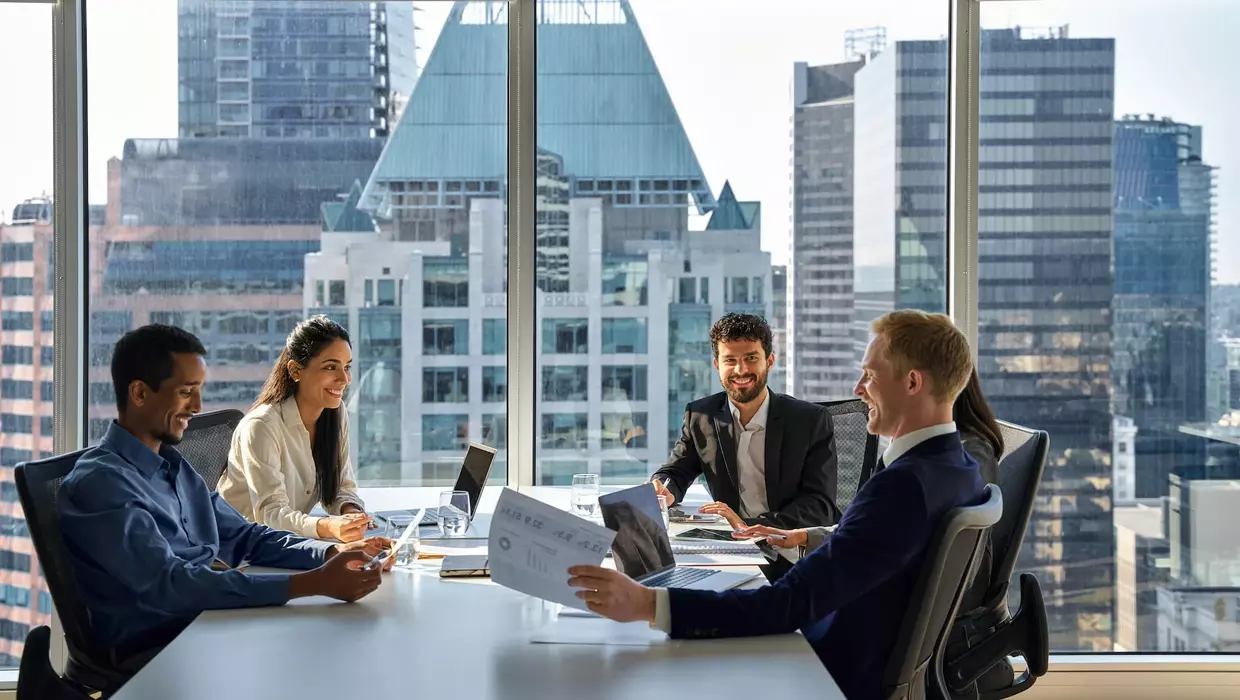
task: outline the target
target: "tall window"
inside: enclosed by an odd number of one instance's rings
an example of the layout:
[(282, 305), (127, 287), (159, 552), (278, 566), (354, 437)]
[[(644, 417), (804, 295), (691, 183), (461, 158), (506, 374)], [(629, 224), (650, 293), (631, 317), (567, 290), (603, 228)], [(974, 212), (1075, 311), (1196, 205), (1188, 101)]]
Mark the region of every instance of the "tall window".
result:
[[(481, 434), (482, 392), (469, 386), (484, 365), (505, 370), (506, 256), (507, 64), (506, 11), (481, 1), (454, 13), (454, 3), (419, 5), (416, 40), (412, 4), (388, 2), (380, 25), (372, 2), (181, 2), (162, 19), (136, 10), (125, 0), (87, 0), (90, 74), (88, 99), (89, 194), (99, 207), (89, 232), (92, 275), (89, 309), (126, 317), (91, 319), (89, 382), (106, 383), (110, 348), (124, 331), (155, 321), (177, 324), (197, 334), (208, 348), (204, 409), (249, 408), (297, 319), (323, 312), (350, 330), (354, 360), (353, 383), (349, 390), (350, 447), (361, 486), (451, 485), (456, 475), (440, 467), (463, 457), (464, 438)], [(105, 391), (88, 406), (94, 440), (116, 411)], [(493, 400), (486, 405), (492, 425), (502, 420), (507, 406)], [(30, 93), (30, 84), (51, 85), (30, 75), (7, 94)], [(5, 256), (26, 256), (24, 248), (3, 248)]]
[(0, 3), (0, 128), (0, 317), (0, 457), (0, 668), (16, 669), (27, 634), (33, 626), (50, 624), (52, 611), (41, 602), (48, 595), (15, 488), (13, 469), (18, 463), (53, 456), (53, 364), (54, 315), (53, 302), (53, 182), (52, 5)]

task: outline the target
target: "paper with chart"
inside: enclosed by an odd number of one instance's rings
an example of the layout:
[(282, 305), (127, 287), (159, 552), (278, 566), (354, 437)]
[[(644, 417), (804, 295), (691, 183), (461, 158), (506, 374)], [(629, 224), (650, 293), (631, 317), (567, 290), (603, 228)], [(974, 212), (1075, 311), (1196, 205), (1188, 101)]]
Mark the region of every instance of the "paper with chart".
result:
[(501, 493), (491, 524), (488, 543), (489, 565), (493, 582), (541, 599), (584, 610), (587, 605), (575, 595), (576, 590), (568, 585), (568, 568), (579, 565), (600, 565), (610, 548), (616, 534), (611, 530), (558, 509), (506, 487)]

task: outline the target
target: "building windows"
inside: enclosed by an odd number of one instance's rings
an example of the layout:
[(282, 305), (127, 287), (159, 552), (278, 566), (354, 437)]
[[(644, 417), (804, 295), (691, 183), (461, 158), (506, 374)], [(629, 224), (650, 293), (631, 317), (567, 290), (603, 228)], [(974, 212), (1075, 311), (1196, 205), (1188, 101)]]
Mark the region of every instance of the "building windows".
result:
[(601, 418), (601, 445), (602, 449), (617, 448), (640, 449), (647, 446), (646, 430), (647, 422), (647, 416), (646, 412), (629, 413), (602, 413)]
[(453, 368), (423, 368), (423, 401), (429, 403), (463, 403), (469, 400), (468, 382), (469, 370), (465, 367)]
[(33, 417), (29, 415), (19, 414), (5, 413), (0, 415), (0, 427), (4, 432), (22, 434), (31, 434), (33, 431)]
[(428, 355), (469, 355), (468, 335), (469, 325), (468, 320), (424, 320), (423, 325), (423, 354)]
[(33, 278), (27, 277), (3, 277), (0, 281), (0, 296), (4, 296), (8, 297), (15, 296), (33, 296)]
[(483, 346), (482, 351), (484, 355), (505, 355), (507, 351), (506, 336), (507, 331), (506, 324), (506, 319), (483, 319), (482, 323), (483, 337)]
[(0, 262), (28, 262), (33, 261), (33, 243), (6, 243), (0, 244)]
[(423, 433), (422, 439), (424, 451), (462, 451), (466, 448), (468, 441), (468, 416), (455, 414), (433, 414), (423, 415), (422, 424)]
[(652, 472), (647, 462), (634, 459), (628, 460), (603, 460), (601, 464), (601, 482), (605, 485), (626, 485), (648, 481)]
[[(29, 381), (9, 379), (0, 379), (0, 399), (26, 399), (28, 400), (33, 398), (33, 383)], [(4, 425), (0, 425), (0, 429), (3, 429)]]
[(586, 401), (588, 397), (588, 366), (543, 366), (542, 371), (542, 401)]
[[(27, 554), (15, 552), (5, 549), (0, 549), (0, 569), (17, 572), (25, 573), (31, 571), (31, 556)], [(10, 482), (3, 482), (7, 485)]]
[(33, 330), (34, 324), (34, 316), (32, 312), (13, 311), (9, 310), (4, 310), (0, 312), (0, 330), (11, 331)]
[(602, 323), (602, 354), (644, 354), (648, 352), (647, 333), (647, 318), (603, 318)]
[(583, 318), (569, 319), (548, 319), (543, 320), (542, 327), (543, 331), (542, 348), (544, 354), (588, 354), (588, 320)]
[(467, 261), (450, 258), (423, 258), (423, 305), (428, 308), (445, 307), (467, 307), (469, 303), (469, 274)]
[(647, 368), (643, 366), (602, 366), (602, 401), (645, 401), (647, 397)]
[(481, 422), (482, 426), (482, 443), (500, 450), (506, 449), (506, 443), (507, 423), (506, 414), (483, 414)]
[(604, 261), (603, 267), (602, 300), (603, 306), (646, 306), (648, 302), (648, 291), (649, 263), (644, 259), (622, 260)]
[(24, 642), (29, 632), (29, 625), (7, 619), (0, 619), (0, 637), (16, 642)]
[(46, 614), (50, 615), (52, 608), (52, 600), (50, 594), (46, 591), (39, 591), (37, 601), (38, 599), (37, 608), (38, 612), (42, 614)]
[(483, 402), (489, 403), (504, 402), (507, 397), (507, 368), (500, 366), (487, 366), (482, 368)]
[(343, 306), (347, 304), (346, 287), (344, 280), (331, 280), (328, 284), (328, 294), (327, 305), (332, 306)]
[(731, 304), (746, 304), (750, 303), (749, 287), (750, 279), (747, 277), (732, 277), (730, 280), (730, 297), (724, 301)]
[(543, 449), (563, 449), (585, 451), (588, 446), (588, 416), (584, 413), (543, 413), (541, 419), (541, 435), (540, 444)]
[(6, 365), (33, 365), (33, 348), (28, 346), (4, 345), (0, 347), (0, 362)]

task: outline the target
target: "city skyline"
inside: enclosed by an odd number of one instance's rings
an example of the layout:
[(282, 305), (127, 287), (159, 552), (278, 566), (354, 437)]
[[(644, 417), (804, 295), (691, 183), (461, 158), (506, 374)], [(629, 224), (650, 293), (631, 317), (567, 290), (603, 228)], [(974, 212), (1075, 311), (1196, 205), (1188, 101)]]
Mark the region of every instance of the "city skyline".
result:
[[(844, 62), (844, 31), (871, 26), (886, 26), (890, 41), (938, 39), (947, 33), (947, 5), (890, 0), (861, 7), (785, 1), (754, 15), (754, 3), (738, 0), (714, 4), (711, 13), (701, 13), (694, 2), (666, 3), (635, 0), (632, 5), (687, 132), (704, 144), (734, 144), (729, 148), (700, 148), (698, 154), (709, 183), (717, 190), (725, 179), (752, 198), (764, 202), (763, 250), (771, 253), (775, 264), (786, 264), (790, 241), (789, 148), (790, 95), (793, 66), (798, 60), (818, 65)], [(983, 27), (1068, 25), (1073, 38), (1115, 38), (1117, 57), (1115, 114), (1174, 114), (1178, 120), (1201, 125), (1209, 135), (1204, 145), (1218, 171), (1217, 261), (1240, 260), (1240, 174), (1240, 136), (1226, 128), (1237, 105), (1235, 96), (1210, 88), (1210, 75), (1199, 66), (1240, 63), (1240, 51), (1210, 14), (1225, 11), (1219, 2), (1143, 7), (1139, 14), (1120, 1), (1096, 2), (1085, 8), (1058, 0), (1035, 2), (988, 2), (981, 7)], [(102, 205), (106, 188), (106, 159), (119, 154), (124, 139), (176, 137), (177, 125), (176, 4), (142, 0), (116, 5), (99, 0), (89, 3), (109, 8), (91, 15), (89, 102), (92, 116), (89, 161), (91, 202)], [(15, 203), (51, 190), (51, 124), (39, 119), (37, 108), (24, 114), (0, 114), (0, 146), (23, 164), (20, 173), (0, 167), (0, 220), (7, 220)], [(47, 33), (0, 28), (0, 66), (29, 54), (49, 56), (43, 80), (28, 80), (29, 99), (51, 105), (50, 7), (15, 7), (31, 23), (48, 18)], [(416, 2), (418, 63), (425, 65), (452, 2)], [(1240, 265), (1216, 265), (1217, 284), (1240, 283)], [(741, 110), (719, 81), (743, 85), (748, 93)], [(137, 22), (150, 27), (145, 42), (128, 42), (123, 39)], [(686, 42), (682, 29), (690, 24), (701, 30)]]

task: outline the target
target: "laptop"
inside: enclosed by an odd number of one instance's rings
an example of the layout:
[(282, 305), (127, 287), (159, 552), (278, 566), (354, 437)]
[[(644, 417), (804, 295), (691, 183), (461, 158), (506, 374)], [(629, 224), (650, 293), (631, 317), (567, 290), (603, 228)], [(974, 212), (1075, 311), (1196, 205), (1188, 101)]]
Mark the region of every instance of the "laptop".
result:
[(600, 496), (599, 503), (604, 525), (617, 533), (612, 546), (612, 555), (618, 570), (646, 586), (721, 591), (733, 588), (755, 577), (757, 575), (699, 567), (679, 567), (675, 565), (673, 550), (662, 517), (653, 485), (648, 483), (639, 486)]
[[(496, 448), (476, 443), (469, 443), (465, 456), (453, 490), (464, 491), (469, 494), (469, 516), (471, 520), (477, 511), (481, 493), (488, 478), (496, 452)], [(386, 520), (406, 523), (416, 516), (419, 509), (379, 511), (372, 515)], [(440, 509), (436, 507), (426, 508), (420, 526), (437, 525)]]

